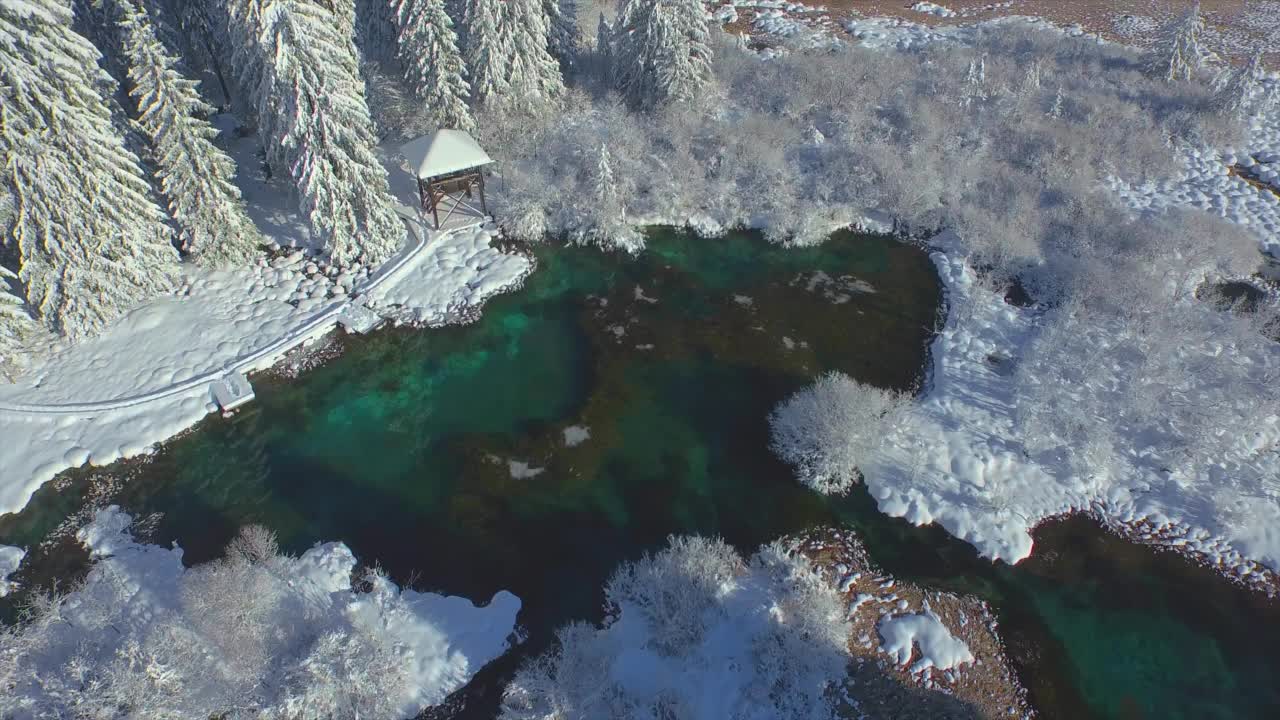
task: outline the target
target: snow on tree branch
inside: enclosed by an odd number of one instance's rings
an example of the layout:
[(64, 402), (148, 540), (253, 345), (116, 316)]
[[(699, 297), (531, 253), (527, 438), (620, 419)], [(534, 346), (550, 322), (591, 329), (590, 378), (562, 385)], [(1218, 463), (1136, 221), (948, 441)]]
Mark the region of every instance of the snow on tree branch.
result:
[(246, 262), (265, 241), (245, 210), (238, 188), (234, 185), (235, 165), (231, 158), (212, 142), (218, 132), (203, 118), (214, 110), (202, 101), (196, 90), (198, 83), (182, 76), (176, 68), (177, 60), (162, 45), (147, 13), (135, 0), (120, 0), (123, 49), (129, 65), (130, 93), (137, 106), (139, 126), (151, 142), (151, 153), (164, 196), (168, 199), (170, 211), (178, 226), (183, 249), (204, 264), (223, 266)]
[(844, 494), (851, 488), (857, 478), (857, 467), (867, 459), (910, 402), (909, 395), (865, 385), (839, 372), (829, 372), (779, 405), (769, 417), (772, 438), (771, 447), (780, 458), (794, 467), (799, 480), (816, 491), (826, 494)]
[(137, 160), (113, 123), (106, 100), (98, 90), (108, 84), (98, 67), (99, 52), (71, 29), (71, 11), (62, 0), (27, 0), (0, 5), (0, 154), (7, 158), (3, 178), (15, 196), (15, 209), (4, 233), (16, 243), (20, 261), (18, 275), (24, 285), (28, 307), (49, 331), (75, 339), (89, 335), (145, 299), (172, 288), (177, 264), (170, 229)]
[(352, 585), (357, 559), (341, 543), (318, 544), (298, 558), (280, 554), (272, 534), (262, 528), (246, 527), (218, 561), (185, 569), (181, 550), (136, 543), (128, 533), (129, 516), (112, 507), (99, 512), (77, 535), (95, 561), (85, 581), (68, 593), (36, 596), (26, 617), (16, 625), (0, 627), (0, 715), (9, 718), (59, 717), (152, 719), (230, 717), (278, 719), (365, 718), (372, 720), (400, 720), (438, 703), (506, 649), (521, 602), (501, 591), (481, 609), (465, 599), (401, 590), (384, 575), (370, 570), (359, 575), (360, 590)]
[(846, 678), (850, 625), (841, 596), (803, 557), (781, 543), (768, 544), (746, 562), (723, 541), (694, 537), (672, 537), (668, 549), (621, 567), (606, 585), (606, 601), (618, 614), (601, 629), (577, 622), (560, 629), (556, 648), (523, 666), (507, 688), (500, 717), (506, 720), (675, 717), (693, 720), (718, 720), (737, 717), (835, 719), (833, 692)]
[(476, 128), (467, 104), (471, 89), (464, 77), (465, 68), (457, 43), (452, 21), (445, 12), (443, 0), (392, 0), (398, 30), (397, 41), (399, 59), (405, 70), (405, 78), (421, 103), (425, 105), (428, 120), (435, 125), (432, 129), (451, 128), (472, 132)]
[(1150, 67), (1152, 72), (1170, 82), (1191, 80), (1195, 73), (1205, 67), (1213, 55), (1203, 44), (1205, 24), (1198, 0), (1194, 0), (1181, 17), (1169, 23), (1161, 32), (1151, 50)]
[(348, 26), (316, 0), (269, 0), (262, 6), (260, 47), (264, 61), (263, 81), (257, 92), (258, 111), (270, 161), (287, 170), (297, 185), (302, 209), (314, 237), (321, 241), (334, 259), (345, 263), (361, 255), (372, 264), (388, 258), (405, 241), (406, 229), (393, 209), (386, 174), (375, 151), (375, 137), (359, 74), (354, 41), (340, 30)]

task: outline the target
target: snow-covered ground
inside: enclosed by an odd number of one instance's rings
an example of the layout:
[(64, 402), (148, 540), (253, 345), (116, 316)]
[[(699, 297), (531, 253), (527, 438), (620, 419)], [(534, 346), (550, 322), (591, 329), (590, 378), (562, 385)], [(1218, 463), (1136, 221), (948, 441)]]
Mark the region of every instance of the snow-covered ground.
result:
[[(948, 292), (949, 318), (933, 347), (931, 384), (898, 433), (891, 435), (879, 455), (861, 469), (882, 511), (920, 524), (936, 522), (989, 556), (1015, 562), (1032, 552), (1031, 529), (1045, 518), (1073, 511), (1092, 511), (1105, 520), (1172, 546), (1189, 550), (1247, 577), (1258, 565), (1280, 570), (1280, 429), (1278, 416), (1260, 422), (1216, 460), (1192, 471), (1161, 472), (1150, 456), (1143, 462), (1144, 438), (1137, 434), (1126, 438), (1129, 456), (1082, 473), (1060, 454), (1035, 453), (1025, 445), (1015, 415), (1021, 400), (1009, 374), (1043, 328), (1041, 312), (1005, 304), (1002, 295), (981, 286), (967, 263), (964, 243), (950, 234), (936, 239), (934, 260)], [(1107, 187), (1121, 205), (1137, 215), (1186, 208), (1199, 208), (1253, 230), (1263, 251), (1280, 256), (1280, 160), (1280, 111), (1252, 115), (1242, 148), (1178, 147), (1173, 151), (1181, 172), (1169, 181), (1133, 186), (1111, 178)], [(911, 50), (936, 41), (965, 42), (976, 34), (1011, 22), (1053, 27), (1043, 20), (1010, 16), (975, 25), (932, 27), (896, 18), (854, 18), (846, 20), (846, 30), (864, 46)], [(1277, 360), (1270, 354), (1239, 359), (1258, 368), (1260, 378)], [(1271, 188), (1253, 186), (1227, 171), (1236, 164)], [(1096, 378), (1096, 384), (1129, 382), (1120, 367), (1121, 375)], [(1212, 362), (1213, 348), (1188, 348), (1187, 352), (1206, 352), (1203, 362)], [(1104, 340), (1111, 327), (1099, 327), (1089, 337)], [(1082, 28), (1059, 29), (1069, 35), (1082, 35)], [(924, 2), (915, 10), (933, 12)], [(1268, 83), (1280, 83), (1274, 73)]]
[[(1134, 435), (1125, 456), (1101, 460), (1086, 474), (1061, 453), (1036, 453), (1027, 447), (1015, 416), (1019, 401), (1010, 372), (1041, 328), (1041, 313), (1007, 304), (1001, 294), (978, 285), (974, 271), (957, 255), (938, 252), (933, 256), (947, 291), (949, 320), (933, 345), (933, 371), (929, 390), (863, 469), (870, 490), (883, 512), (920, 524), (936, 522), (989, 557), (1015, 562), (1032, 553), (1031, 529), (1045, 518), (1073, 511), (1095, 511), (1109, 521), (1126, 524), (1142, 523), (1170, 538), (1167, 543), (1198, 552), (1221, 565), (1248, 573), (1253, 562), (1280, 568), (1280, 485), (1280, 416), (1255, 427), (1216, 462), (1189, 472), (1163, 472), (1143, 461), (1144, 439)], [(1085, 381), (1103, 384), (1127, 380), (1103, 375)], [(1253, 363), (1275, 366), (1276, 357), (1251, 359)]]
[(277, 555), (268, 543), (245, 543), (248, 550), (212, 566), (183, 567), (181, 550), (136, 543), (128, 531), (130, 517), (113, 507), (100, 511), (77, 535), (95, 561), (85, 583), (0, 644), (15, 660), (12, 689), (0, 701), (0, 715), (14, 719), (93, 714), (92, 708), (133, 708), (139, 717), (211, 717), (237, 707), (263, 718), (355, 716), (396, 720), (438, 703), (506, 649), (521, 605), (517, 597), (500, 590), (484, 608), (465, 599), (401, 590), (384, 577), (370, 574), (365, 591), (352, 589), (357, 560), (342, 543), (318, 544), (298, 558)]
[(918, 646), (922, 656), (911, 666), (911, 673), (920, 673), (930, 668), (948, 670), (974, 661), (974, 657), (967, 645), (953, 635), (935, 613), (927, 612), (892, 616), (881, 620), (877, 628), (884, 643), (883, 648), (898, 665), (906, 665), (913, 656), (913, 645)]
[[(1163, 471), (1124, 460), (1087, 474), (1074, 471), (1064, 457), (1032, 453), (1021, 441), (1013, 416), (1020, 400), (1007, 373), (1001, 371), (992, 358), (1014, 366), (1041, 328), (1039, 313), (1005, 304), (1002, 295), (980, 286), (963, 259), (963, 247), (952, 235), (934, 243), (944, 251), (933, 256), (946, 289), (950, 311), (947, 324), (933, 346), (932, 384), (899, 433), (891, 436), (880, 456), (863, 471), (882, 511), (921, 524), (935, 521), (988, 556), (1015, 562), (1032, 552), (1030, 530), (1044, 518), (1072, 511), (1094, 511), (1108, 521), (1142, 530), (1169, 545), (1194, 551), (1214, 563), (1247, 575), (1259, 564), (1280, 570), (1280, 437), (1280, 416), (1258, 425), (1226, 455), (1192, 473)], [(1191, 206), (1253, 229), (1263, 250), (1280, 256), (1280, 196), (1230, 175), (1227, 167), (1236, 163), (1257, 168), (1280, 159), (1280, 112), (1253, 116), (1244, 149), (1181, 148), (1175, 160), (1183, 167), (1176, 180), (1134, 187), (1113, 179), (1110, 188), (1119, 202), (1140, 214)], [(1262, 370), (1275, 364), (1275, 356), (1242, 359)], [(1143, 439), (1131, 436), (1131, 453), (1142, 453)], [(1096, 383), (1131, 381), (1131, 377), (1095, 378)]]
[(673, 538), (669, 549), (622, 566), (606, 586), (606, 598), (619, 612), (600, 629), (578, 622), (559, 630), (560, 648), (523, 667), (507, 689), (503, 720), (561, 717), (553, 708), (573, 708), (573, 718), (676, 717), (691, 720), (802, 718), (833, 718), (833, 696), (847, 678), (849, 624), (842, 599), (804, 556), (779, 543), (766, 545), (747, 563), (722, 541), (696, 538)]
[(22, 548), (0, 545), (0, 598), (5, 596), (15, 588), (9, 578), (18, 568), (26, 553)]
[(161, 297), (127, 314), (100, 336), (62, 350), (16, 383), (0, 386), (0, 513), (18, 511), (41, 484), (63, 470), (85, 464), (102, 465), (147, 452), (156, 444), (192, 426), (215, 409), (209, 385), (228, 374), (267, 369), (290, 350), (332, 332), (341, 313), (353, 301), (367, 300), (382, 313), (430, 326), (453, 322), (494, 294), (518, 285), (530, 268), (529, 260), (490, 248), (490, 231), (475, 227), (437, 234), (421, 232), (405, 252), (370, 273), (357, 268), (326, 276), (301, 250), (256, 267), (234, 271), (190, 271), (185, 291), (176, 297)]

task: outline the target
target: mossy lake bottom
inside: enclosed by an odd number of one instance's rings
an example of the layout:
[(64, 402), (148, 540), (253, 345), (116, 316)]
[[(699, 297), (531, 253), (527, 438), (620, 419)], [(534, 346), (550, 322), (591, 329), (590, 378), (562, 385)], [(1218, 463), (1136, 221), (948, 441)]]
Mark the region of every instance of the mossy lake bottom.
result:
[(645, 252), (634, 259), (585, 249), (539, 248), (539, 268), (519, 291), (492, 300), (476, 324), (428, 331), (384, 330), (365, 337), (341, 338), (342, 356), (291, 380), (256, 378), (257, 400), (228, 419), (212, 418), (145, 461), (75, 472), (41, 490), (26, 511), (0, 519), (0, 543), (33, 546), (86, 501), (94, 477), (119, 476), (109, 499), (148, 522), (148, 541), (181, 544), (191, 564), (213, 558), (242, 524), (261, 523), (277, 532), (283, 547), (296, 552), (322, 540), (342, 540), (365, 562), (378, 563), (401, 583), (484, 601), (501, 588), (520, 595), (529, 640), (474, 680), (462, 715), (492, 717), (502, 684), (522, 657), (545, 648), (557, 626), (572, 619), (600, 619), (603, 583), (619, 563), (663, 546), (669, 533), (718, 535), (747, 552), (779, 536), (825, 525), (855, 527), (880, 566), (901, 578), (983, 597), (995, 608), (1011, 655), (1038, 711), (1049, 718), (1278, 718), (1280, 710), (1280, 607), (1180, 557), (1118, 539), (1082, 517), (1049, 523), (1036, 534), (1037, 554), (1015, 567), (988, 562), (938, 528), (916, 528), (881, 515), (863, 489), (846, 498), (824, 498), (801, 487), (768, 449), (767, 415), (777, 403), (824, 371), (840, 370), (871, 384), (910, 390), (920, 382), (943, 297), (933, 265), (924, 251), (889, 239), (842, 233), (818, 248), (782, 249), (746, 232), (710, 239), (655, 229)]

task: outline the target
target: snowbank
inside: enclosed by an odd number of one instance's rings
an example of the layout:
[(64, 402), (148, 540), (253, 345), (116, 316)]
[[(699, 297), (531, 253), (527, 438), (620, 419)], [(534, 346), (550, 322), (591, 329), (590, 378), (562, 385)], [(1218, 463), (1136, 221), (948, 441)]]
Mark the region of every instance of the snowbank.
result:
[(0, 385), (0, 478), (0, 514), (20, 510), (38, 487), (61, 471), (87, 463), (97, 466), (146, 453), (155, 445), (191, 427), (215, 410), (208, 386), (226, 373), (266, 370), (293, 348), (312, 342), (333, 329), (342, 310), (364, 293), (377, 309), (400, 318), (438, 326), (455, 320), (493, 295), (516, 286), (532, 266), (526, 258), (501, 253), (489, 246), (490, 233), (477, 227), (437, 234), (414, 227), (418, 241), (373, 273), (358, 266), (323, 271), (300, 250), (259, 266), (235, 271), (206, 271), (189, 267), (186, 288), (179, 296), (159, 298), (130, 312), (97, 337), (63, 350), (14, 384)]
[(0, 545), (0, 598), (5, 596), (14, 589), (14, 585), (8, 578), (17, 570), (26, 553), (22, 548)]
[(345, 716), (394, 719), (411, 716), (440, 701), (507, 648), (521, 602), (510, 593), (500, 592), (483, 608), (464, 599), (400, 590), (384, 577), (371, 574), (366, 592), (351, 587), (357, 560), (342, 543), (319, 544), (298, 558), (277, 555), (266, 536), (243, 535), (224, 562), (184, 569), (181, 550), (136, 543), (128, 533), (129, 516), (114, 507), (101, 511), (77, 534), (96, 561), (83, 585), (39, 613), (15, 635), (0, 638), (18, 658), (15, 687), (0, 702), (0, 715), (27, 719), (111, 707), (139, 718), (219, 716), (234, 707), (263, 718)]
[(430, 326), (442, 325), (481, 304), (490, 297), (518, 286), (531, 269), (530, 261), (523, 256), (501, 253), (490, 247), (491, 232), (478, 227), (453, 233), (442, 238), (428, 241), (433, 245), (419, 260), (398, 270), (389, 280), (366, 294), (372, 307), (397, 314), (400, 319)]
[(694, 720), (793, 718), (833, 718), (833, 692), (847, 677), (849, 624), (842, 599), (805, 558), (776, 544), (765, 547), (747, 564), (722, 541), (699, 538), (674, 538), (670, 549), (620, 568), (605, 590), (620, 614), (602, 630), (578, 623), (560, 629), (560, 649), (535, 660), (518, 673), (507, 690), (503, 720), (562, 717), (556, 708), (573, 708), (575, 717), (646, 717), (663, 715)]
[[(1135, 430), (1118, 453), (1100, 457), (1083, 473), (1072, 452), (1036, 452), (1030, 449), (1014, 415), (1020, 400), (1010, 370), (1017, 365), (1042, 327), (1039, 312), (1006, 304), (1000, 294), (980, 286), (972, 269), (951, 254), (933, 254), (951, 308), (945, 327), (934, 342), (931, 387), (861, 470), (882, 512), (920, 524), (936, 522), (989, 557), (1016, 563), (1032, 551), (1031, 529), (1045, 518), (1074, 511), (1092, 510), (1117, 523), (1145, 522), (1156, 529), (1177, 530), (1176, 543), (1227, 567), (1246, 569), (1251, 561), (1280, 568), (1280, 501), (1269, 478), (1280, 477), (1280, 417), (1255, 426), (1209, 465), (1179, 472), (1162, 471), (1144, 450), (1152, 438)], [(1089, 381), (1103, 387), (1123, 380), (1124, 367), (1115, 367), (1119, 379), (1103, 372)], [(1260, 370), (1275, 366), (1276, 357), (1245, 358)], [(1080, 336), (1079, 342), (1095, 342), (1098, 338)]]
[(956, 16), (957, 13), (949, 8), (929, 2), (918, 2), (910, 6), (912, 10), (919, 13), (931, 15), (942, 18), (948, 18)]
[(894, 616), (882, 619), (877, 627), (883, 642), (883, 650), (892, 657), (897, 665), (906, 665), (913, 655), (913, 645), (918, 646), (922, 656), (911, 668), (911, 673), (920, 673), (929, 668), (948, 670), (974, 661), (974, 657), (969, 648), (964, 642), (956, 638), (933, 612), (927, 611), (922, 613)]

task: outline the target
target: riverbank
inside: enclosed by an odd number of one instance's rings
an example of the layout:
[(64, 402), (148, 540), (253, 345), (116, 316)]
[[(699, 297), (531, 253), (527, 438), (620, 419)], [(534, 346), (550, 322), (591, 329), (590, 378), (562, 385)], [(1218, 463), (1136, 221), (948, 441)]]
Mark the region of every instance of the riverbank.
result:
[[(799, 541), (799, 550), (810, 558), (844, 597), (852, 624), (848, 647), (855, 659), (848, 693), (855, 716), (880, 720), (913, 714), (960, 719), (1034, 718), (1036, 714), (1005, 650), (995, 615), (987, 604), (975, 597), (929, 589), (893, 577), (875, 565), (855, 532), (830, 529), (806, 533)], [(910, 636), (895, 631), (894, 623), (910, 623)], [(918, 688), (924, 692), (903, 703), (907, 688)]]
[(154, 445), (182, 432), (216, 409), (209, 386), (226, 376), (269, 369), (294, 348), (310, 344), (332, 331), (348, 310), (356, 305), (425, 325), (441, 325), (473, 318), (475, 310), (493, 295), (518, 287), (532, 267), (524, 257), (502, 253), (490, 247), (493, 233), (479, 226), (437, 233), (426, 229), (417, 219), (406, 220), (414, 241), (382, 268), (325, 272), (298, 249), (244, 271), (193, 272), (179, 296), (160, 298), (129, 313), (100, 336), (63, 350), (14, 384), (0, 386), (0, 434), (13, 441), (0, 446), (0, 513), (19, 511), (38, 487), (65, 469), (85, 464), (100, 466), (152, 451)]

